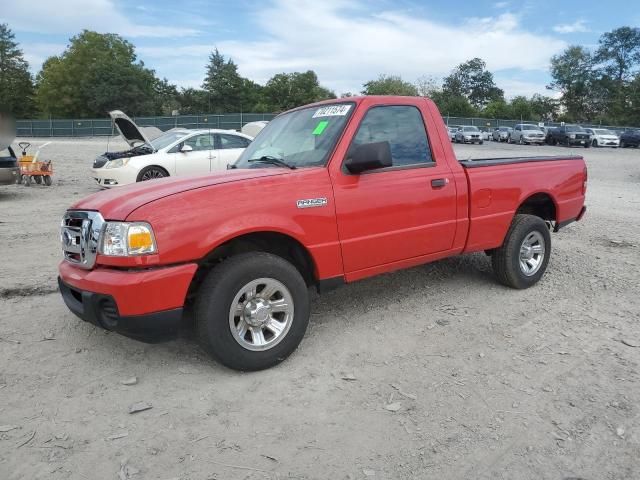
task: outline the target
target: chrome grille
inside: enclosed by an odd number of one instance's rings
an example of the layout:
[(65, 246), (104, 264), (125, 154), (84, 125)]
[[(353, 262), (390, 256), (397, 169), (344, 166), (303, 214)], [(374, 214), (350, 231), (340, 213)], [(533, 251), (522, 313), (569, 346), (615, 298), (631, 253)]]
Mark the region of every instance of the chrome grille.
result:
[(70, 263), (86, 269), (91, 269), (95, 263), (100, 237), (104, 224), (104, 220), (100, 213), (91, 211), (67, 211), (64, 216), (61, 223), (61, 241), (64, 259)]

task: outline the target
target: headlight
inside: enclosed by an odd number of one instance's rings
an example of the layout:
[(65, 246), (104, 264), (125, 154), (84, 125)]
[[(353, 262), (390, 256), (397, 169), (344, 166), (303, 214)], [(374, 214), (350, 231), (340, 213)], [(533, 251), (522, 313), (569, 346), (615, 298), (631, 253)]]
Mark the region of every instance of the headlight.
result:
[(102, 235), (102, 239), (100, 243), (99, 253), (106, 256), (136, 256), (154, 253), (157, 251), (153, 231), (149, 224), (137, 222), (136, 223), (122, 222), (107, 222)]
[(570, 134), (569, 137), (571, 139), (575, 139), (576, 137), (576, 135), (574, 134)]
[(114, 168), (119, 168), (124, 166), (129, 162), (130, 158), (120, 158), (118, 159), (112, 160), (108, 162), (105, 166), (105, 168), (109, 169)]

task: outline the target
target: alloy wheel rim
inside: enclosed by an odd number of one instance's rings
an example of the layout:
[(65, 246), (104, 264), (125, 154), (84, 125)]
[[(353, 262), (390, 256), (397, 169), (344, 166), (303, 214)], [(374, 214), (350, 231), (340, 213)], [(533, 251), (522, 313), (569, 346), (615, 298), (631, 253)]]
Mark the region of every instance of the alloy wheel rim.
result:
[(522, 273), (527, 276), (532, 276), (536, 274), (541, 267), (544, 260), (545, 252), (545, 240), (541, 233), (537, 231), (533, 231), (528, 234), (523, 241), (520, 247), (519, 258), (519, 263)]
[(251, 351), (264, 351), (273, 348), (283, 340), (290, 329), (294, 316), (294, 304), (292, 295), (285, 285), (273, 278), (259, 278), (244, 285), (236, 294), (230, 306), (229, 315), (229, 326), (234, 339), (244, 348)]
[(154, 179), (163, 178), (164, 176), (163, 172), (160, 171), (156, 169), (151, 169), (143, 174), (142, 179), (142, 181), (145, 181)]

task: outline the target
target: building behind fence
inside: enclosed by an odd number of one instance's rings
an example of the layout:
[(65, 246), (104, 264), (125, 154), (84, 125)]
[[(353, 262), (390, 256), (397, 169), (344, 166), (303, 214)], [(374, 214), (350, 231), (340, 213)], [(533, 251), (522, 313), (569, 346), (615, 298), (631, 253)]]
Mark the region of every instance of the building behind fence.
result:
[[(17, 120), (17, 136), (26, 137), (84, 137), (113, 135), (117, 133), (111, 119), (91, 119), (69, 120), (52, 119), (46, 120)], [(242, 126), (249, 122), (265, 120), (271, 120), (277, 114), (233, 113), (231, 114), (218, 114), (186, 115), (166, 117), (136, 117), (132, 119), (140, 126), (154, 126), (163, 131), (178, 127), (193, 129), (203, 129), (210, 128), (240, 130)], [(519, 123), (538, 123), (529, 121), (480, 118), (469, 118), (444, 116), (447, 125), (474, 125), (482, 129), (491, 129), (502, 126), (512, 127)], [(601, 125), (581, 124), (586, 127), (607, 128), (620, 132), (632, 127), (607, 126)], [(545, 122), (545, 126), (560, 126), (558, 122)]]

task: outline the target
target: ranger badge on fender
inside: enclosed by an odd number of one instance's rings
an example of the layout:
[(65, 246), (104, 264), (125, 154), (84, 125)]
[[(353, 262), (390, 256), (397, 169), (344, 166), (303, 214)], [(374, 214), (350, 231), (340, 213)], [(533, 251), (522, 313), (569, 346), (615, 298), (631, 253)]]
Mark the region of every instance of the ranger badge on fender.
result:
[(297, 200), (297, 208), (304, 208), (321, 207), (327, 205), (327, 197), (320, 197), (322, 198), (306, 199)]

